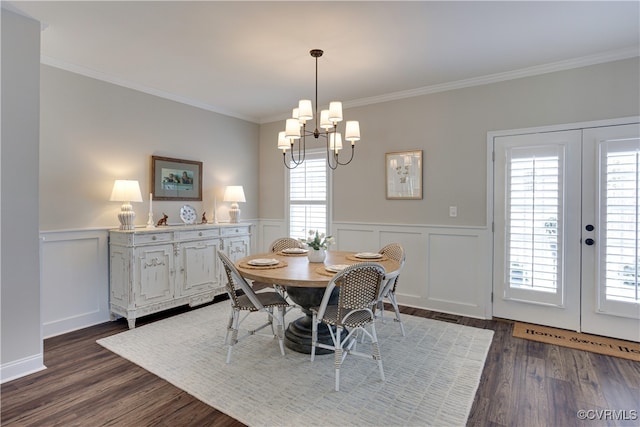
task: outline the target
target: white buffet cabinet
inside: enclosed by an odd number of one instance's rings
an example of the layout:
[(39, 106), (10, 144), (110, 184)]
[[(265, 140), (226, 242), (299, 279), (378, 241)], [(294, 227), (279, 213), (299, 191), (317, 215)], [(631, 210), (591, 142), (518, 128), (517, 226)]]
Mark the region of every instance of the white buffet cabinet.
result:
[(222, 250), (234, 261), (248, 255), (250, 248), (250, 224), (210, 224), (158, 227), (154, 229), (109, 230), (110, 268), (110, 310), (112, 318), (122, 316), (128, 319), (129, 328), (134, 328), (136, 318), (149, 314), (182, 305), (196, 306), (213, 300), (215, 296), (225, 292), (225, 285), (221, 263), (217, 255), (217, 249)]

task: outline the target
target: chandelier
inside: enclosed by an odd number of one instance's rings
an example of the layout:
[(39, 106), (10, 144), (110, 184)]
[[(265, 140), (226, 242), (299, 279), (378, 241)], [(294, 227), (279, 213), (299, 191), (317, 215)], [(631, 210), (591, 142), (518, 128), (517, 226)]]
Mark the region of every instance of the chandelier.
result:
[[(319, 49), (312, 49), (309, 54), (315, 59), (315, 126), (313, 132), (307, 128), (307, 123), (314, 119), (314, 112), (312, 108), (312, 101), (307, 99), (300, 100), (298, 107), (293, 109), (292, 118), (286, 120), (285, 130), (278, 133), (278, 149), (282, 149), (284, 165), (289, 169), (293, 169), (304, 162), (306, 153), (306, 136), (313, 136), (316, 140), (321, 136), (326, 139), (327, 161), (329, 167), (334, 170), (340, 165), (347, 165), (353, 160), (355, 148), (355, 142), (360, 139), (359, 121), (347, 121), (345, 127), (345, 140), (351, 142), (351, 154), (348, 161), (341, 161), (338, 154), (342, 148), (342, 135), (338, 130), (338, 125), (343, 119), (341, 102), (333, 101), (329, 103), (329, 109), (323, 110), (318, 115), (318, 58), (323, 55), (323, 51)], [(287, 159), (287, 150), (291, 150), (288, 163)]]

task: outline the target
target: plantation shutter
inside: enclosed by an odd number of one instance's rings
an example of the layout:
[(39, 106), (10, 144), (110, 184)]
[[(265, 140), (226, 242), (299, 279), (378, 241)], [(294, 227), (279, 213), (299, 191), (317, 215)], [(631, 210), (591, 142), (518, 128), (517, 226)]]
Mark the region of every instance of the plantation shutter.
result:
[(507, 225), (508, 293), (511, 298), (518, 298), (521, 292), (538, 292), (538, 299), (544, 300), (549, 304), (561, 305), (562, 301), (561, 291), (562, 287), (562, 242), (558, 237), (562, 236), (563, 174), (563, 149), (559, 146), (518, 147), (509, 150), (507, 186)]
[[(608, 141), (601, 146), (601, 180), (600, 184), (602, 213), (599, 226), (604, 238), (600, 245), (601, 257), (601, 280), (605, 285), (601, 289), (600, 309), (621, 314), (626, 311), (637, 312), (637, 305), (640, 301), (640, 288), (638, 282), (640, 217), (640, 153), (638, 140), (621, 140), (619, 141)], [(631, 306), (623, 307), (615, 303), (631, 303)]]
[(318, 153), (311, 153), (307, 152), (305, 160), (301, 165), (289, 171), (289, 236), (293, 238), (306, 238), (308, 230), (317, 230), (321, 233), (327, 233), (327, 208), (328, 204), (327, 197), (327, 166), (324, 152)]

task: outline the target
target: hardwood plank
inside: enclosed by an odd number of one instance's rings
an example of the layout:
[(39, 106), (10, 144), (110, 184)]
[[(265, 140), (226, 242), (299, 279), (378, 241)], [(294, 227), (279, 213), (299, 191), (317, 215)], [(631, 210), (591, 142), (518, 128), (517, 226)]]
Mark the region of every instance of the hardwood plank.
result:
[[(237, 427), (243, 424), (191, 396), (167, 382), (96, 344), (97, 339), (127, 330), (126, 320), (117, 320), (45, 340), (45, 363), (48, 369), (2, 385), (0, 393), (2, 401), (0, 422), (2, 426), (157, 426), (212, 426)], [(640, 363), (514, 338), (510, 322), (498, 320), (483, 320), (442, 314), (415, 308), (401, 307), (401, 312), (428, 318), (443, 318), (456, 323), (494, 330), (494, 336), (467, 425), (472, 426), (557, 425), (567, 426), (584, 425), (575, 417), (578, 409), (640, 410)], [(138, 319), (140, 325), (189, 310), (189, 308), (180, 308)], [(603, 422), (610, 425), (631, 425), (627, 422)]]

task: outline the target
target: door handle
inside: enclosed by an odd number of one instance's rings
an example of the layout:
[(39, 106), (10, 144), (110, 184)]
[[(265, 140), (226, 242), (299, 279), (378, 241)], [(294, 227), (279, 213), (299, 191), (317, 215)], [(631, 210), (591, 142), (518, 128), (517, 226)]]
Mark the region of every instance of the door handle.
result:
[(585, 240), (585, 244), (591, 246), (595, 244), (595, 240), (591, 238), (588, 238)]

